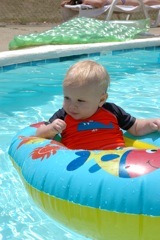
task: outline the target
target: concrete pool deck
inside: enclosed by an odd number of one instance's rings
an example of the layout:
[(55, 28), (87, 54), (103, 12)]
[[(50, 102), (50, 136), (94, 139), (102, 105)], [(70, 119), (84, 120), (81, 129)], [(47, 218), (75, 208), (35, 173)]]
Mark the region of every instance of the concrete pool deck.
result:
[(133, 48), (140, 48), (154, 46), (160, 46), (160, 27), (156, 28), (150, 28), (149, 32), (144, 36), (140, 38), (124, 42), (114, 42), (87, 44), (61, 45), (48, 45), (28, 48), (16, 50), (9, 51), (8, 46), (9, 42), (13, 39), (15, 35), (26, 35), (32, 33), (36, 33), (45, 31), (51, 29), (54, 25), (48, 25), (43, 24), (43, 25), (26, 26), (20, 25), (8, 25), (6, 26), (0, 25), (0, 66), (5, 66), (18, 63), (49, 59), (67, 56), (83, 54), (88, 54), (97, 52), (117, 50)]

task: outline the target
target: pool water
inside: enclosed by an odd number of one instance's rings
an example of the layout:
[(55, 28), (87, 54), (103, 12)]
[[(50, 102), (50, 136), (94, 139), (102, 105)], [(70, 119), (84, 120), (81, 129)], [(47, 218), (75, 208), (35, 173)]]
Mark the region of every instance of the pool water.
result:
[(12, 138), (18, 130), (32, 123), (49, 119), (52, 114), (59, 108), (61, 108), (63, 99), (62, 92), (62, 81), (67, 70), (74, 62), (88, 58), (96, 61), (104, 65), (107, 69), (111, 77), (111, 83), (109, 89), (109, 101), (116, 103), (136, 117), (141, 118), (152, 118), (160, 117), (160, 47), (140, 50), (125, 51), (103, 52), (89, 55), (89, 56), (84, 55), (79, 57), (65, 58), (61, 58), (53, 61), (39, 62), (20, 65), (1, 69), (0, 74), (0, 145), (0, 189), (1, 193), (0, 202), (0, 239), (18, 239), (33, 240), (37, 239), (46, 240), (65, 240), (72, 239), (77, 240), (86, 239), (64, 228), (44, 214), (33, 202), (28, 195), (21, 181), (8, 156), (8, 148)]

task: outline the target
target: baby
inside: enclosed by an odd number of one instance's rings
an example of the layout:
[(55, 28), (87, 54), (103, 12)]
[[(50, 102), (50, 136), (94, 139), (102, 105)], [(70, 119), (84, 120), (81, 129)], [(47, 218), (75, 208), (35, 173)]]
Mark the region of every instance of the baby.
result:
[(53, 139), (56, 134), (60, 133), (62, 137), (62, 143), (67, 147), (71, 149), (104, 150), (122, 148), (126, 147), (125, 146), (122, 129), (127, 131), (135, 136), (141, 136), (156, 131), (160, 131), (160, 118), (152, 119), (137, 119), (124, 111), (122, 108), (113, 103), (106, 102), (108, 95), (107, 90), (110, 82), (110, 78), (107, 71), (102, 65), (90, 60), (84, 60), (86, 61), (81, 61), (71, 66), (67, 73), (63, 83), (63, 90), (64, 96), (63, 107), (53, 114), (48, 123), (44, 124), (37, 130), (36, 135), (37, 137), (41, 137), (49, 139)]

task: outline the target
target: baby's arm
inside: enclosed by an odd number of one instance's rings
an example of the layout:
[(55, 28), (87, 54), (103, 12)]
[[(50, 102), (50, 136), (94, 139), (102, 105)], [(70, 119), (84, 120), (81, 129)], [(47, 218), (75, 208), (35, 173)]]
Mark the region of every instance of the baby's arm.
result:
[(62, 131), (66, 128), (66, 124), (63, 120), (59, 119), (55, 119), (53, 122), (47, 125), (43, 125), (39, 128), (38, 128), (36, 132), (36, 136), (39, 137), (50, 139), (53, 139), (54, 138), (56, 134), (61, 133), (62, 133)]
[(136, 119), (135, 123), (133, 125), (129, 130), (128, 128), (128, 132), (135, 136), (143, 136), (143, 135), (151, 133), (156, 131), (160, 131), (160, 118), (155, 118), (157, 119)]

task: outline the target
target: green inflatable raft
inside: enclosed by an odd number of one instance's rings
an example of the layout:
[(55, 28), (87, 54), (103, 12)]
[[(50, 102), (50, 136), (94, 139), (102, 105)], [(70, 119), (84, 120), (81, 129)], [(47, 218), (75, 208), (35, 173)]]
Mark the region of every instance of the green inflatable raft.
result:
[(137, 34), (147, 32), (150, 26), (150, 20), (146, 19), (134, 21), (121, 21), (123, 22), (115, 21), (106, 21), (89, 18), (75, 18), (59, 25), (51, 29), (41, 33), (37, 33), (26, 35), (21, 35), (15, 36), (13, 40), (9, 44), (9, 49), (12, 50), (28, 47), (35, 46), (46, 45), (79, 44), (95, 43), (108, 42), (120, 42), (130, 40), (136, 38)]

